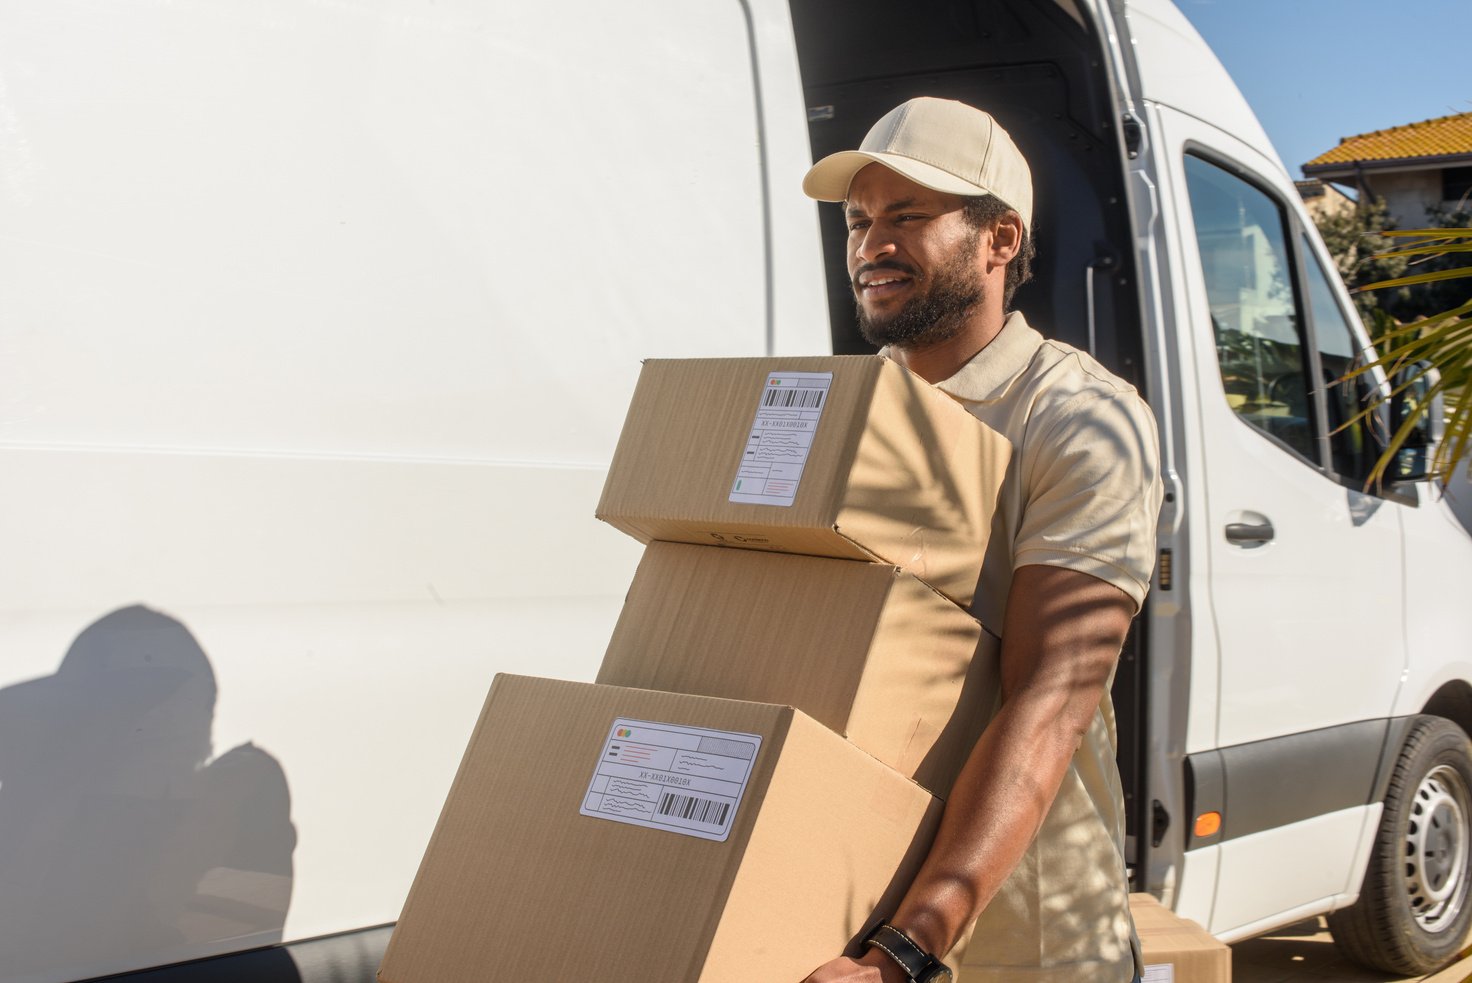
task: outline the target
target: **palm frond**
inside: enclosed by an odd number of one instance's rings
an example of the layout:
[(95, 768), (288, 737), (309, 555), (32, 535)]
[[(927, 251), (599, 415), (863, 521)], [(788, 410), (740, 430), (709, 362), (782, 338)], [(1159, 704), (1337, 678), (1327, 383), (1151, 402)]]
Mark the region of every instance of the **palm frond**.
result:
[(1398, 249), (1379, 252), (1373, 254), (1378, 258), (1424, 256), (1428, 258), (1449, 253), (1472, 252), (1472, 242), (1432, 245), (1415, 245)]
[[(1384, 372), (1391, 382), (1344, 426), (1366, 419), (1388, 403), (1414, 396), (1369, 475), (1367, 486), (1379, 485), (1402, 455), (1402, 451), (1440, 398), (1456, 400), (1447, 410), (1444, 431), (1427, 466), (1427, 477), (1445, 482), (1472, 451), (1472, 349), (1472, 298), (1446, 311), (1405, 325), (1382, 325), (1377, 356), (1363, 360), (1342, 377), (1343, 382), (1377, 369)], [(1376, 289), (1404, 284), (1472, 277), (1472, 266), (1370, 284), (1363, 289)], [(1439, 376), (1433, 384), (1422, 387), (1433, 366)]]
[(1419, 237), (1448, 240), (1472, 237), (1472, 230), (1451, 228), (1405, 229), (1387, 229), (1381, 230), (1375, 233), (1382, 236), (1399, 238), (1410, 237)]
[(1355, 293), (1394, 287), (1413, 285), (1468, 277), (1472, 277), (1472, 267), (1463, 267), (1449, 270), (1439, 270), (1371, 283), (1355, 288)]

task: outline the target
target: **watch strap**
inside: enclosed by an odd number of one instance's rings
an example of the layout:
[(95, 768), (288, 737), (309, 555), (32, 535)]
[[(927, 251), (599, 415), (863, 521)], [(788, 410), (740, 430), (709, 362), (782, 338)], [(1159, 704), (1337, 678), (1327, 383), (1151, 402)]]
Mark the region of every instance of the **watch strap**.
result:
[(866, 946), (878, 948), (903, 969), (909, 978), (916, 983), (948, 983), (952, 978), (948, 968), (902, 931), (885, 922), (880, 922), (864, 940)]

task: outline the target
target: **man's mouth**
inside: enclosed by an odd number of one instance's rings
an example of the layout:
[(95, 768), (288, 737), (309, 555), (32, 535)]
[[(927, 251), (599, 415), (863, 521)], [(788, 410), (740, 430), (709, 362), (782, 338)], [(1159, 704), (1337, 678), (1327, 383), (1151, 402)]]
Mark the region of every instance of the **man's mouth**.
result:
[(866, 299), (878, 299), (898, 293), (907, 287), (914, 280), (911, 275), (902, 272), (882, 270), (862, 271), (854, 277), (854, 288), (857, 295)]

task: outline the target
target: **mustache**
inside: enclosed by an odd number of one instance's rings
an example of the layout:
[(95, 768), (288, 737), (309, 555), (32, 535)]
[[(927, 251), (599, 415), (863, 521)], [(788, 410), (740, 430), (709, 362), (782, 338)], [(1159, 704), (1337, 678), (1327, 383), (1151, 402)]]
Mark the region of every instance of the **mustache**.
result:
[(864, 264), (855, 270), (851, 278), (852, 289), (857, 293), (860, 289), (859, 277), (864, 274), (882, 270), (886, 270), (902, 273), (917, 280), (921, 278), (919, 272), (907, 264), (894, 260), (885, 260), (880, 262)]

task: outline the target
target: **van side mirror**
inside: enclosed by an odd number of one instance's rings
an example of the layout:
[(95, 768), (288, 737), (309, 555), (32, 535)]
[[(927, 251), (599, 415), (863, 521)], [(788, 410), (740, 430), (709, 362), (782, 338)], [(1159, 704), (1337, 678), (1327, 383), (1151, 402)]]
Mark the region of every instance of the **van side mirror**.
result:
[(1390, 431), (1393, 435), (1412, 416), (1418, 417), (1398, 452), (1392, 471), (1393, 479), (1398, 482), (1420, 481), (1429, 477), (1436, 449), (1444, 434), (1444, 402), (1440, 392), (1428, 396), (1440, 379), (1439, 371), (1428, 361), (1421, 360), (1405, 366), (1397, 372), (1392, 380), (1391, 421)]

